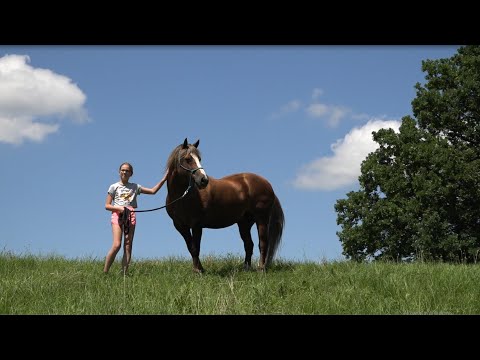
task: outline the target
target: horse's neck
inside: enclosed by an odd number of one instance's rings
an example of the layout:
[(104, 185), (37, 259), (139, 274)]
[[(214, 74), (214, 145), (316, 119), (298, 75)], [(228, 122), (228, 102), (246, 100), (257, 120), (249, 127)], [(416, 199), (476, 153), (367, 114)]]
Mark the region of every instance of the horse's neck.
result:
[(193, 179), (190, 179), (190, 176), (180, 176), (175, 173), (177, 172), (174, 172), (172, 176), (168, 178), (167, 184), (168, 192), (173, 196), (180, 196), (186, 191), (189, 186), (189, 185), (193, 186)]

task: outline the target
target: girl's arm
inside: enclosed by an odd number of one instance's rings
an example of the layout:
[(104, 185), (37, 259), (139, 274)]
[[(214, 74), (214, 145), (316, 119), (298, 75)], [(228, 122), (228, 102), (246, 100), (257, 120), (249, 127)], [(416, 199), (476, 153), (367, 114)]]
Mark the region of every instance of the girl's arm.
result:
[(124, 211), (124, 207), (122, 206), (116, 206), (112, 205), (112, 196), (109, 194), (107, 194), (105, 206), (105, 209), (108, 211), (117, 211), (121, 213)]
[(155, 195), (158, 191), (163, 185), (167, 179), (168, 171), (169, 170), (167, 170), (164, 175), (160, 182), (156, 184), (153, 188), (147, 188), (141, 187), (141, 192), (145, 194)]

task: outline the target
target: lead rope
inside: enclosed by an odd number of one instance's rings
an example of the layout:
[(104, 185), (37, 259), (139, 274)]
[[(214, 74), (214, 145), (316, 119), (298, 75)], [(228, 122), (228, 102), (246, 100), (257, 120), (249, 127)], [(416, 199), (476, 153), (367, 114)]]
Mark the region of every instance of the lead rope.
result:
[(142, 212), (146, 212), (155, 211), (164, 208), (181, 199), (188, 193), (192, 186), (192, 177), (195, 173), (197, 171), (201, 169), (203, 169), (203, 167), (199, 167), (195, 169), (189, 169), (182, 165), (180, 160), (180, 153), (179, 155), (178, 162), (179, 166), (191, 173), (192, 175), (189, 179), (189, 184), (187, 188), (182, 196), (169, 203), (164, 206), (157, 208), (145, 210), (134, 210), (133, 212), (137, 213)]
[(182, 165), (180, 159), (180, 155), (179, 153), (178, 164), (185, 170), (186, 170), (192, 174), (189, 179), (189, 184), (182, 196), (163, 206), (157, 208), (145, 210), (131, 210), (125, 207), (120, 220), (119, 218), (119, 225), (121, 222), (124, 226), (123, 230), (125, 235), (129, 233), (131, 221), (131, 212), (139, 213), (142, 212), (147, 212), (159, 210), (168, 206), (181, 199), (187, 195), (192, 186), (192, 177), (197, 170), (203, 169), (203, 167), (199, 167), (195, 169), (189, 169)]
[(192, 177), (190, 177), (188, 186), (184, 193), (180, 197), (165, 205), (164, 206), (152, 209), (144, 210), (131, 210), (126, 207), (124, 207), (124, 211), (123, 212), (119, 218), (119, 226), (123, 225), (123, 231), (126, 236), (129, 232), (131, 223), (131, 212), (135, 212), (135, 213), (155, 211), (166, 207), (185, 197), (190, 190), (192, 186)]

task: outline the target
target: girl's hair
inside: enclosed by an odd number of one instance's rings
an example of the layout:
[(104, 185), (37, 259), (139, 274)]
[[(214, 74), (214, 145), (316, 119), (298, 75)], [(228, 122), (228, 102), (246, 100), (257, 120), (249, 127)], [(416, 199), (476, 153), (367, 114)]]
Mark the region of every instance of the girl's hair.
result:
[(133, 174), (133, 166), (129, 163), (127, 162), (125, 162), (121, 164), (119, 168), (119, 172), (120, 171), (123, 165), (128, 165), (130, 169), (130, 176), (134, 175)]

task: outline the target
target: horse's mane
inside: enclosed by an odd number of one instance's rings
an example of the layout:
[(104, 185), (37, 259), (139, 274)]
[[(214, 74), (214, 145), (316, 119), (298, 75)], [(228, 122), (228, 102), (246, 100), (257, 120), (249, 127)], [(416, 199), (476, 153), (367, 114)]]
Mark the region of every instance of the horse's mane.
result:
[(172, 151), (167, 160), (165, 170), (167, 170), (171, 173), (178, 165), (178, 161), (180, 157), (184, 157), (189, 154), (192, 153), (198, 157), (201, 158), (201, 154), (199, 150), (194, 146), (190, 144), (186, 150), (183, 149), (183, 144), (180, 144)]

